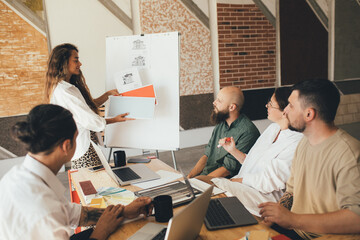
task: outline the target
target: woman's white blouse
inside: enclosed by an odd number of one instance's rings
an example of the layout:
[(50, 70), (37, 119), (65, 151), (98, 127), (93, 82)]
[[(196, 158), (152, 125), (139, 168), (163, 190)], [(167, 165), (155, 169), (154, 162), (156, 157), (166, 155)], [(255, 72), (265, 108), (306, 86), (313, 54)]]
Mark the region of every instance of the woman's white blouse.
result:
[(281, 131), (275, 143), (273, 142), (280, 130), (280, 126), (274, 122), (260, 136), (246, 157), (238, 175), (232, 178), (243, 178), (243, 184), (247, 185), (257, 190), (262, 193), (280, 192), (285, 189), (285, 185), (290, 175), (290, 169), (296, 147), (303, 136), (303, 134), (287, 129)]
[(75, 153), (72, 159), (77, 159), (84, 155), (88, 149), (90, 145), (90, 130), (95, 132), (99, 132), (104, 130), (106, 125), (105, 119), (100, 116), (92, 111), (90, 107), (88, 106), (79, 89), (73, 85), (65, 81), (60, 81), (57, 85), (54, 90), (50, 101), (52, 104), (56, 104), (61, 106), (65, 108), (71, 112), (76, 123), (78, 131), (78, 135), (76, 140), (76, 144), (77, 144)]

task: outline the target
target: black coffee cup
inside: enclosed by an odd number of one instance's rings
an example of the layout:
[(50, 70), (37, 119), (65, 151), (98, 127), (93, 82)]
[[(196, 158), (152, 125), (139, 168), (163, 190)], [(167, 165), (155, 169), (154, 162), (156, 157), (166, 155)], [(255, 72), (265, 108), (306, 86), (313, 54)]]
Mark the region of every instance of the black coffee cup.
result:
[(169, 195), (158, 195), (160, 196), (156, 196), (153, 201), (155, 214), (155, 220), (158, 222), (168, 222), (173, 216), (173, 210), (172, 197)]
[(115, 167), (119, 167), (127, 165), (126, 164), (126, 156), (125, 151), (124, 151), (118, 150), (120, 151), (116, 151), (113, 153), (114, 157), (114, 161)]

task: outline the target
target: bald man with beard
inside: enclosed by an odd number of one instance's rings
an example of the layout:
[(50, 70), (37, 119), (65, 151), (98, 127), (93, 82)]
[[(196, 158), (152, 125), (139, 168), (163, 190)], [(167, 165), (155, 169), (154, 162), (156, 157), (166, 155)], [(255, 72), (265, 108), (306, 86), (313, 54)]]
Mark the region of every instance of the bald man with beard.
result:
[(256, 141), (260, 134), (255, 125), (241, 112), (244, 102), (244, 96), (240, 88), (234, 87), (226, 87), (220, 90), (213, 104), (214, 109), (211, 115), (211, 121), (216, 124), (211, 137), (205, 149), (205, 154), (200, 159), (188, 175), (189, 179), (201, 175), (206, 175), (214, 177), (225, 177), (229, 178), (235, 175), (239, 172), (241, 165), (235, 158), (224, 149), (217, 147), (220, 139), (227, 137), (232, 137), (235, 142), (236, 148), (242, 152), (247, 153)]

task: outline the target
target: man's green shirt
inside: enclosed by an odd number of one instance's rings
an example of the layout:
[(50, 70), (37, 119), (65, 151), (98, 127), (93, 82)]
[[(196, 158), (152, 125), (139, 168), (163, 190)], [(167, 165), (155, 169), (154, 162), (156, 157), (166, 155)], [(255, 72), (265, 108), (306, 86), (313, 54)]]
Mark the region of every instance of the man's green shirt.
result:
[(226, 137), (233, 137), (235, 142), (236, 148), (244, 153), (248, 153), (248, 152), (256, 141), (260, 134), (258, 130), (251, 120), (247, 118), (244, 114), (240, 114), (240, 115), (229, 127), (226, 121), (223, 122), (215, 126), (211, 137), (208, 144), (205, 149), (205, 154), (208, 158), (206, 165), (200, 175), (206, 175), (210, 173), (220, 167), (225, 167), (230, 173), (230, 177), (234, 176), (239, 172), (241, 165), (239, 161), (237, 160), (222, 147), (217, 148), (219, 140)]

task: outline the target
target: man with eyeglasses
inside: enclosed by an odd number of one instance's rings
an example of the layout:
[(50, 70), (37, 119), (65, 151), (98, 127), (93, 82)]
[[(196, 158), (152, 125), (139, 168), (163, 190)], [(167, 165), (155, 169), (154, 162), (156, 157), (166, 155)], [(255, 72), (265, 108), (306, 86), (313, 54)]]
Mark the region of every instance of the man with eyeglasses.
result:
[(249, 153), (248, 152), (256, 141), (260, 134), (256, 127), (241, 111), (244, 101), (244, 96), (240, 88), (234, 87), (226, 87), (220, 90), (213, 104), (214, 109), (211, 115), (211, 121), (216, 124), (211, 137), (205, 149), (205, 153), (190, 172), (187, 177), (191, 178), (200, 175), (206, 175), (214, 177), (232, 177), (238, 173), (241, 165), (235, 158), (224, 149), (218, 147), (219, 140), (228, 137), (228, 138), (233, 137), (236, 145), (236, 148), (245, 153)]
[(339, 92), (333, 83), (327, 80), (308, 80), (294, 85), (293, 90), (289, 98), (289, 105), (284, 109), (290, 124), (289, 128), (303, 133), (305, 137), (301, 140), (296, 150), (292, 164), (290, 177), (287, 183), (286, 191), (278, 203), (268, 202), (260, 204), (260, 213), (265, 222), (269, 224), (276, 224), (285, 229), (275, 229), (280, 232), (286, 229), (293, 229), (300, 238), (290, 237), (294, 239), (311, 239), (325, 233), (341, 234), (360, 233), (360, 142), (344, 131), (335, 126), (334, 121), (340, 99)]

